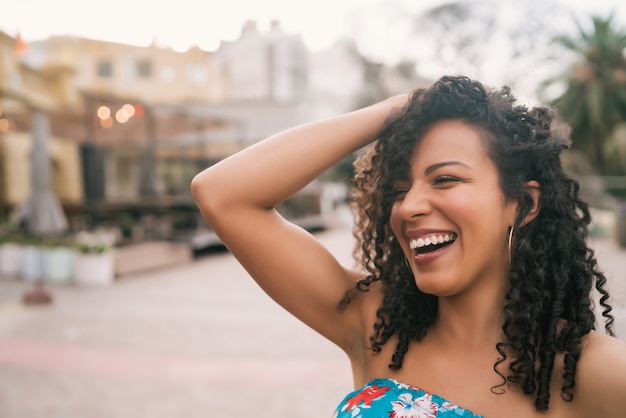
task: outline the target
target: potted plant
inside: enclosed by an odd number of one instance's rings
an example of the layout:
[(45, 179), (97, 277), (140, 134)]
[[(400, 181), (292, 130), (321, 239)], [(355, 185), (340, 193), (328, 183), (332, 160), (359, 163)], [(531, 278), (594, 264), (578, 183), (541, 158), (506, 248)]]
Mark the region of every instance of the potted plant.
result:
[(23, 238), (21, 232), (13, 225), (6, 224), (0, 227), (0, 277), (5, 278), (16, 278), (20, 276), (22, 266)]
[(43, 243), (44, 251), (44, 261), (43, 266), (44, 274), (44, 278), (48, 283), (55, 284), (68, 284), (72, 281), (74, 274), (75, 252), (68, 237), (64, 236), (48, 237)]
[(82, 231), (77, 234), (74, 241), (74, 246), (76, 251), (76, 255), (74, 269), (74, 279), (77, 284), (88, 286), (97, 286), (108, 285), (112, 283), (114, 279), (114, 255), (115, 235), (107, 232), (92, 232)]
[(34, 283), (43, 279), (44, 250), (43, 245), (43, 240), (39, 237), (28, 234), (23, 234), (23, 247), (21, 261), (21, 278), (30, 283)]

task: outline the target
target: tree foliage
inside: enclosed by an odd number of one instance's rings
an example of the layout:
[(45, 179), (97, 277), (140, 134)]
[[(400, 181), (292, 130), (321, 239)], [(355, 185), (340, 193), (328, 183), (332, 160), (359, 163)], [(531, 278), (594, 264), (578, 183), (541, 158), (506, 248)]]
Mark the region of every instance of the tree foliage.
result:
[(597, 172), (604, 175), (626, 174), (626, 161), (621, 161), (619, 150), (612, 141), (618, 127), (626, 122), (626, 59), (623, 52), (626, 47), (626, 30), (615, 26), (612, 15), (606, 17), (592, 16), (592, 28), (587, 30), (577, 21), (578, 33), (576, 37), (560, 36), (555, 39), (555, 43), (574, 53), (577, 59), (563, 75), (546, 81), (543, 86), (544, 91), (558, 82), (564, 86), (563, 92), (551, 101), (572, 128), (574, 147), (582, 151), (590, 160)]
[(530, 0), (523, 2), (512, 0), (466, 0), (443, 3), (414, 17), (414, 35), (420, 40), (419, 44), (431, 45), (430, 53), (422, 53), (422, 60), (418, 62), (418, 68), (433, 67), (440, 73), (464, 74), (494, 85), (507, 84), (517, 91), (523, 91), (525, 96), (533, 96), (540, 81), (537, 77), (543, 67), (550, 65), (551, 52), (548, 46), (549, 42), (562, 28), (563, 17), (568, 11), (561, 5), (551, 0)]

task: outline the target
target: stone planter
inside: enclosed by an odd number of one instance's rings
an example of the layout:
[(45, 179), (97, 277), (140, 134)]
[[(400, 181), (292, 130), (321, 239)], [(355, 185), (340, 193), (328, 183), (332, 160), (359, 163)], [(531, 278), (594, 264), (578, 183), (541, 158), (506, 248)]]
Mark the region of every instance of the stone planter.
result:
[(44, 256), (44, 277), (48, 283), (55, 284), (67, 284), (71, 283), (74, 277), (75, 257), (75, 253), (72, 248), (62, 246), (46, 249)]
[(23, 249), (21, 260), (21, 277), (26, 281), (32, 283), (43, 279), (44, 250), (42, 247), (35, 245), (25, 245)]
[(76, 284), (84, 286), (104, 286), (112, 284), (114, 280), (114, 255), (112, 251), (106, 251), (100, 254), (91, 254), (77, 253), (75, 259), (74, 280)]
[(23, 246), (17, 243), (7, 242), (0, 246), (0, 278), (16, 278), (20, 276), (22, 268), (22, 260)]

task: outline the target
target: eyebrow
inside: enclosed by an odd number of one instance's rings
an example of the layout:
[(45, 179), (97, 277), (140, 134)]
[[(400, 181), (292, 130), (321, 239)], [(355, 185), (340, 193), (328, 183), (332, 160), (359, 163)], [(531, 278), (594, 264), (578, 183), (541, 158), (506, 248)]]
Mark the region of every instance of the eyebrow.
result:
[(436, 170), (442, 167), (453, 165), (460, 165), (467, 168), (472, 169), (468, 165), (460, 161), (446, 161), (442, 162), (433, 164), (428, 167), (424, 170), (425, 175), (429, 175), (430, 174)]

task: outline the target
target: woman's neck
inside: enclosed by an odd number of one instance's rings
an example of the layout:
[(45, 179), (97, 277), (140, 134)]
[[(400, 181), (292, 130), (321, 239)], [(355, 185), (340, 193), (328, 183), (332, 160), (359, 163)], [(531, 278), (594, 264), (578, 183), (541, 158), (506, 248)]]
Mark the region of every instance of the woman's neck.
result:
[(439, 300), (437, 317), (428, 333), (434, 338), (439, 338), (441, 343), (457, 344), (467, 349), (488, 347), (493, 348), (496, 343), (503, 340), (502, 326), (503, 320), (504, 290), (492, 289), (490, 291), (477, 294), (451, 297), (440, 297)]

